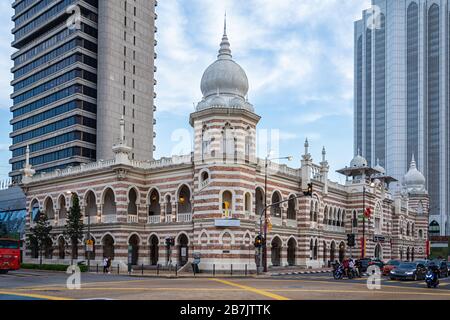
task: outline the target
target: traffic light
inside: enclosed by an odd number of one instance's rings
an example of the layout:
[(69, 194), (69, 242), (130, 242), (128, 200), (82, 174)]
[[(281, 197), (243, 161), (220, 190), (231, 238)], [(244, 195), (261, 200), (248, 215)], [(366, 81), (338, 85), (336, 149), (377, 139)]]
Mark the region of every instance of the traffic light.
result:
[(347, 245), (350, 247), (354, 247), (356, 243), (355, 242), (355, 234), (347, 234)]
[(169, 237), (167, 238), (166, 239), (166, 246), (174, 246), (175, 244), (175, 239), (173, 237)]
[(305, 196), (312, 196), (313, 190), (313, 184), (311, 183), (309, 183), (307, 189), (308, 190), (303, 192)]
[(254, 247), (255, 246), (257, 248), (261, 247), (263, 243), (263, 237), (261, 235), (257, 235), (255, 239)]

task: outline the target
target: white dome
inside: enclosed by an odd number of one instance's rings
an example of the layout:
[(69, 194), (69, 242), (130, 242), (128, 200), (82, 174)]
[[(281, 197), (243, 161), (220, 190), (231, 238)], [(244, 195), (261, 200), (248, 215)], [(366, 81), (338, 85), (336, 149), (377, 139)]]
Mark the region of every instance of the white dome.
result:
[(383, 174), (383, 176), (386, 172), (384, 168), (379, 164), (379, 159), (377, 159), (377, 165), (373, 168), (376, 170), (380, 172), (380, 174)]
[(359, 151), (358, 149), (358, 154), (352, 159), (350, 163), (350, 167), (367, 167), (368, 163), (366, 159), (360, 155)]
[(413, 155), (409, 171), (407, 173), (404, 177), (404, 181), (405, 185), (409, 191), (423, 191), (425, 190), (425, 186), (426, 180), (423, 174), (417, 169), (415, 160)]
[[(219, 52), (218, 59), (207, 68), (202, 77), (201, 82), (201, 89), (203, 96), (203, 100), (208, 101), (208, 107), (217, 107), (217, 104), (212, 101), (210, 97), (217, 96), (222, 96), (229, 105), (229, 107), (249, 110), (253, 112), (253, 107), (248, 103), (246, 103), (246, 97), (249, 90), (249, 84), (247, 76), (244, 70), (236, 62), (232, 60), (230, 45), (225, 29)], [(202, 104), (201, 107), (205, 108), (206, 104)]]

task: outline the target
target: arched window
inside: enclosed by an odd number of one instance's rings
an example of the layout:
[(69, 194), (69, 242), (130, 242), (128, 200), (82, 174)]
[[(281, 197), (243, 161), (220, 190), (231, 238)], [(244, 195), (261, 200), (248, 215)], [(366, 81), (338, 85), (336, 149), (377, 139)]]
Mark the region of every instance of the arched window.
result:
[(314, 254), (314, 243), (313, 239), (310, 239), (310, 260), (313, 260)]
[(234, 160), (235, 156), (236, 149), (235, 146), (235, 138), (233, 133), (233, 129), (229, 123), (227, 123), (223, 129), (222, 134), (222, 148), (224, 161), (230, 160)]
[(310, 215), (309, 213), (310, 217), (310, 221), (313, 221), (314, 203), (313, 200), (310, 200)]
[(328, 208), (326, 205), (324, 211), (323, 223), (324, 225), (328, 223)]
[(438, 222), (434, 220), (430, 223), (429, 228), (429, 233), (430, 235), (435, 236), (440, 234), (440, 226)]
[(264, 192), (261, 188), (257, 188), (255, 192), (255, 214), (258, 218), (261, 215), (264, 208), (264, 196), (265, 196)]
[(422, 229), (419, 229), (418, 234), (419, 238), (422, 239), (423, 237), (423, 233)]
[(210, 148), (211, 142), (210, 135), (206, 125), (203, 127), (202, 134), (202, 160), (204, 160), (208, 158), (210, 156), (211, 152)]
[(410, 236), (410, 225), (408, 221), (407, 223), (406, 236)]
[(252, 139), (250, 131), (250, 128), (248, 128), (246, 133), (245, 140), (245, 161), (248, 162), (250, 161), (251, 149), (251, 143)]
[(168, 195), (166, 197), (165, 203), (166, 209), (165, 211), (166, 215), (171, 215), (172, 213), (172, 208), (171, 197), (172, 196)]
[(319, 209), (319, 205), (318, 201), (315, 201), (314, 206), (314, 210), (313, 221), (318, 222)]
[(231, 192), (229, 191), (224, 191), (222, 195), (222, 217), (227, 219), (231, 219), (233, 215), (233, 211), (232, 213), (233, 207), (233, 196)]
[(314, 243), (313, 256), (313, 260), (317, 260), (318, 256), (318, 240), (316, 239)]
[(278, 192), (274, 192), (272, 196), (272, 202), (270, 203), (274, 204), (271, 208), (271, 215), (274, 217), (281, 217), (281, 207), (279, 203), (281, 200), (281, 196)]
[(137, 215), (138, 210), (137, 207), (137, 193), (135, 189), (133, 188), (131, 189), (130, 190), (128, 196), (128, 214), (131, 215)]
[(188, 213), (192, 213), (191, 198), (191, 194), (189, 188), (185, 185), (183, 185), (180, 189), (178, 193), (178, 214)]
[(85, 214), (86, 216), (90, 216), (92, 217), (97, 215), (97, 207), (95, 194), (91, 191), (90, 191), (86, 194), (85, 199)]
[(246, 194), (245, 192), (244, 201), (245, 201), (244, 204), (245, 215), (246, 217), (250, 216), (251, 212), (251, 195), (248, 191)]
[(293, 195), (291, 195), (289, 199), (288, 204), (287, 219), (294, 220), (296, 220), (296, 203), (295, 196)]
[(115, 197), (113, 192), (109, 187), (104, 193), (103, 199), (104, 199), (103, 211), (103, 215), (116, 215), (116, 206)]
[(53, 200), (49, 197), (48, 197), (45, 202), (44, 207), (45, 213), (48, 219), (54, 219), (55, 217), (54, 207)]
[(65, 219), (67, 216), (66, 199), (64, 195), (61, 195), (59, 198), (58, 202), (59, 212), (59, 219)]
[(374, 232), (379, 235), (382, 234), (383, 215), (383, 211), (381, 206), (379, 203), (375, 206), (374, 219)]
[(159, 192), (155, 189), (154, 189), (150, 192), (148, 202), (149, 200), (149, 216), (157, 216), (161, 215), (160, 197)]

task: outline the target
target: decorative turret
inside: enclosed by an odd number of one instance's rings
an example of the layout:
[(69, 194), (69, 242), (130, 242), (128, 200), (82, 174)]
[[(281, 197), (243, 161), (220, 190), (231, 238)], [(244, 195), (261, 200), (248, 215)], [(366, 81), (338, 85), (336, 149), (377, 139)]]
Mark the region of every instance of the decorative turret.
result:
[(322, 154), (322, 162), (320, 163), (321, 169), (320, 169), (323, 185), (324, 183), (323, 189), (323, 193), (326, 194), (328, 193), (328, 179), (329, 165), (327, 160), (326, 159), (326, 152), (325, 147), (323, 147)]
[(302, 190), (306, 190), (308, 187), (309, 182), (310, 184), (312, 173), (312, 158), (310, 153), (309, 152), (309, 142), (307, 138), (306, 139), (304, 144), (305, 152), (304, 150), (304, 155), (302, 155), (301, 166), (301, 173), (302, 179), (301, 186)]
[(424, 176), (417, 168), (414, 155), (412, 155), (412, 158), (409, 171), (408, 171), (404, 177), (404, 187), (405, 189), (408, 193), (419, 194), (427, 193), (425, 186), (426, 184), (426, 180)]
[(112, 149), (115, 156), (115, 160), (116, 164), (130, 164), (130, 155), (132, 151), (132, 148), (127, 145), (127, 142), (125, 138), (125, 123), (123, 115), (120, 121), (120, 137), (118, 143), (114, 145)]
[(27, 179), (28, 180), (33, 177), (36, 172), (35, 171), (32, 167), (30, 163), (30, 150), (29, 145), (27, 145), (26, 150), (26, 158), (24, 167), (22, 170), (22, 174), (23, 176), (22, 181), (23, 183), (27, 183)]

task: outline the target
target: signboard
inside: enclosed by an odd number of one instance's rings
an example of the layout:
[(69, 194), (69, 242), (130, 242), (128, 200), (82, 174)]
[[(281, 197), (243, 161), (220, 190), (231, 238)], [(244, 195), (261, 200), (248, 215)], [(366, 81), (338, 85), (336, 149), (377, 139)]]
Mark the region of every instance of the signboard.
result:
[(185, 247), (181, 247), (181, 255), (182, 257), (186, 257), (187, 255), (187, 248)]
[(87, 240), (86, 243), (86, 252), (93, 252), (94, 250), (94, 244), (93, 240)]
[(385, 237), (383, 236), (375, 235), (373, 241), (376, 242), (385, 242)]
[(238, 219), (215, 219), (215, 226), (218, 227), (240, 227), (240, 220)]

